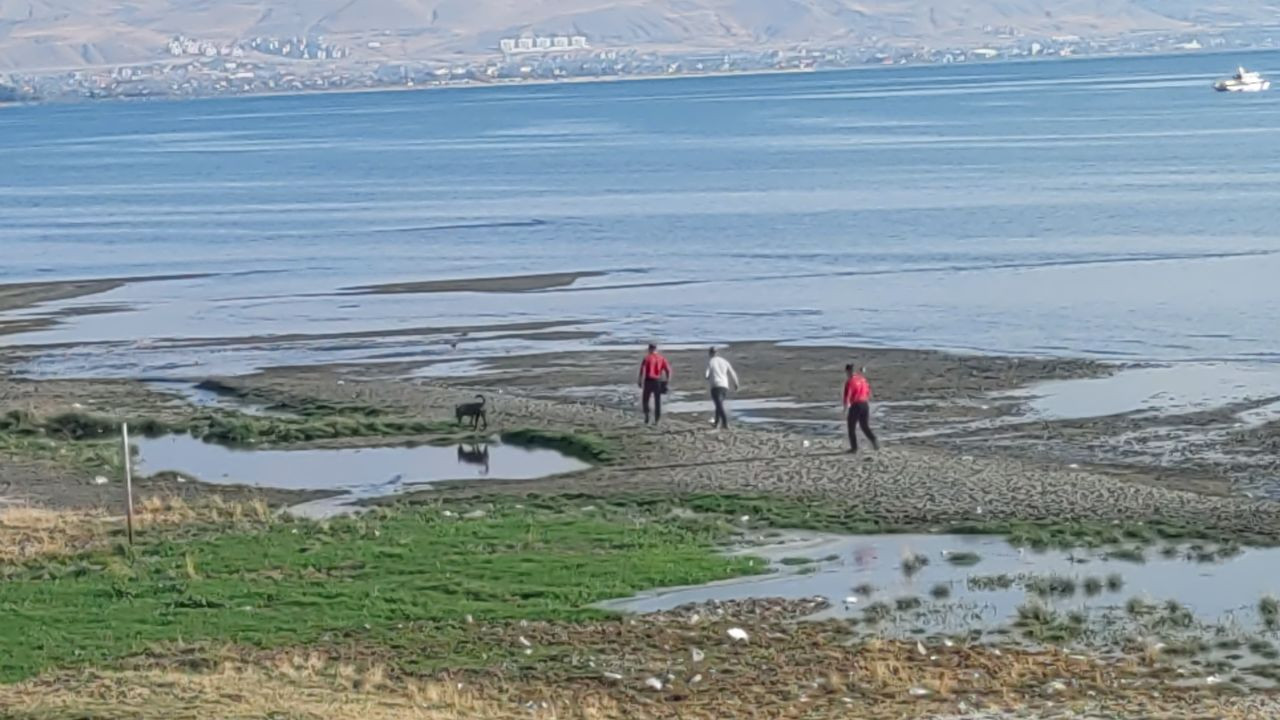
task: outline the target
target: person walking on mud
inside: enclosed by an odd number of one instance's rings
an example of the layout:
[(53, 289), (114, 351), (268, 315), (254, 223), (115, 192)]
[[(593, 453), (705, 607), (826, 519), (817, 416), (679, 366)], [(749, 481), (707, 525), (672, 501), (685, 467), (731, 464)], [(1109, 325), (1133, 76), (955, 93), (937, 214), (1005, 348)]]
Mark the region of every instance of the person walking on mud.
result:
[(650, 422), (650, 402), (652, 397), (654, 412), (652, 422), (656, 425), (661, 419), (661, 396), (667, 392), (672, 376), (671, 367), (666, 358), (659, 353), (656, 344), (649, 344), (648, 352), (641, 364), (638, 379), (638, 384), (642, 392), (642, 406), (646, 425)]
[(847, 379), (843, 393), (843, 406), (846, 417), (850, 448), (849, 453), (856, 454), (858, 450), (858, 444), (856, 432), (859, 427), (875, 449), (879, 450), (878, 440), (870, 427), (870, 408), (871, 386), (863, 374), (855, 371), (852, 363), (845, 366)]
[(710, 393), (715, 409), (715, 417), (712, 426), (717, 429), (728, 429), (728, 420), (724, 403), (731, 388), (736, 391), (739, 387), (739, 380), (731, 364), (722, 357), (718, 356), (716, 348), (712, 346), (709, 350), (709, 360), (705, 374), (710, 386)]

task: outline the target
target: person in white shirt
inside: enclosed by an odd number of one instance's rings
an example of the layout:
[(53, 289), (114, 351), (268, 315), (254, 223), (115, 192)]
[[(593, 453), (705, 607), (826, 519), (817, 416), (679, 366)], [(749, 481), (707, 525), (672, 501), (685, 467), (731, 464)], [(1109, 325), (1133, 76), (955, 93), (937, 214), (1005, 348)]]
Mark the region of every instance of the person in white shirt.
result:
[(716, 348), (712, 347), (709, 351), (709, 360), (705, 375), (709, 383), (711, 396), (715, 407), (715, 418), (712, 424), (718, 428), (728, 428), (728, 420), (724, 405), (727, 396), (730, 389), (737, 390), (739, 386), (739, 380), (731, 364), (723, 358), (718, 356)]

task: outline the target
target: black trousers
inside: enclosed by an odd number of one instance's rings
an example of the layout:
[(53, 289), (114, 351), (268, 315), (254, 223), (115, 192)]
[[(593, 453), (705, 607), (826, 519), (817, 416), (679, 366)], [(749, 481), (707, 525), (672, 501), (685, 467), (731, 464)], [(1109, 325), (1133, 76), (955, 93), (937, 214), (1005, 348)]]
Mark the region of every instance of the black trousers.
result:
[(642, 396), (642, 404), (646, 425), (650, 420), (650, 402), (652, 397), (653, 407), (653, 421), (655, 424), (660, 421), (661, 415), (662, 380), (654, 378), (646, 378), (643, 383)]
[(878, 441), (869, 424), (870, 418), (870, 407), (868, 402), (853, 403), (848, 409), (847, 424), (851, 450), (856, 452), (858, 448), (856, 431), (859, 427), (875, 449), (879, 450)]
[(711, 396), (715, 409), (715, 425), (724, 428), (728, 428), (728, 420), (724, 405), (725, 400), (728, 392), (728, 388), (722, 387), (711, 387)]

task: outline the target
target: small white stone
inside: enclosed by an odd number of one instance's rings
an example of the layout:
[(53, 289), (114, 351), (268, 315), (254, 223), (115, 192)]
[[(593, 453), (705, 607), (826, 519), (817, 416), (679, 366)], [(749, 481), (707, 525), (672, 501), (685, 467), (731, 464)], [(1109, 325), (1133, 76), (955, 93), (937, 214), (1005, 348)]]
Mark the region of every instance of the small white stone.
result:
[(645, 685), (649, 688), (656, 691), (662, 690), (664, 686), (661, 680), (655, 677), (650, 677), (645, 680)]
[(697, 648), (693, 648), (691, 651), (691, 656), (692, 662), (697, 663), (701, 663), (705, 658), (705, 654), (701, 650)]
[(912, 687), (908, 692), (910, 696), (917, 697), (922, 697), (930, 695), (932, 693), (927, 689), (919, 687)]
[(527, 648), (532, 647), (532, 643), (526, 638), (522, 636), (518, 637), (518, 642), (522, 645)]
[(610, 672), (604, 672), (603, 675), (604, 678), (611, 681), (619, 681), (622, 679), (622, 675), (616, 673)]
[(745, 642), (749, 640), (749, 636), (747, 632), (740, 628), (735, 627), (729, 629), (727, 632), (728, 636), (735, 641), (741, 642)]
[(844, 604), (848, 605), (852, 605), (858, 603), (858, 598), (855, 596), (847, 596), (844, 600)]
[(923, 656), (927, 656), (928, 652), (922, 642), (917, 641), (916, 650), (919, 655)]
[(108, 484), (109, 481), (107, 477), (99, 475), (93, 478), (92, 484), (97, 485), (103, 485)]

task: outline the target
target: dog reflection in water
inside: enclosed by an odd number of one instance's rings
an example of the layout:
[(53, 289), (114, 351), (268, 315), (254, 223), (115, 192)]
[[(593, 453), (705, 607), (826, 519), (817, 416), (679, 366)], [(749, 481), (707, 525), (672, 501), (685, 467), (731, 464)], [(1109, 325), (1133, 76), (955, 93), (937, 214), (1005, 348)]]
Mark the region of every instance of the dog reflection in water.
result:
[(464, 445), (460, 444), (457, 449), (457, 454), (459, 463), (481, 466), (483, 475), (488, 475), (490, 470), (490, 459), (489, 448), (487, 444), (475, 445), (477, 444), (470, 444)]

